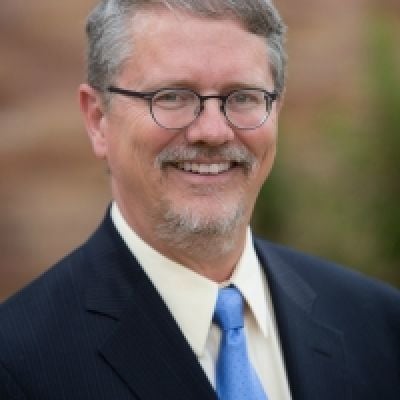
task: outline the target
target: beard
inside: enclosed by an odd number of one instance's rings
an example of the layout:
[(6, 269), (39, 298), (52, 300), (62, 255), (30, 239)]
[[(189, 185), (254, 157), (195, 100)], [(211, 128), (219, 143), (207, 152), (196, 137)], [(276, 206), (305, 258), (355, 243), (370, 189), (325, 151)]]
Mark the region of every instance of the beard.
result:
[(200, 210), (194, 206), (176, 207), (168, 201), (165, 200), (161, 202), (162, 221), (156, 225), (156, 233), (159, 238), (167, 242), (175, 248), (182, 250), (189, 254), (197, 254), (201, 255), (205, 258), (213, 256), (217, 254), (225, 254), (231, 250), (235, 245), (236, 231), (245, 223), (245, 208), (243, 202), (233, 205), (220, 205), (218, 214), (206, 212)]
[[(197, 255), (205, 258), (225, 254), (234, 248), (237, 239), (238, 229), (246, 224), (246, 201), (245, 188), (237, 188), (233, 196), (228, 199), (223, 195), (225, 191), (223, 185), (214, 187), (202, 188), (198, 195), (198, 200), (186, 205), (177, 206), (167, 199), (161, 199), (157, 221), (155, 228), (157, 236), (171, 246), (184, 251), (188, 254)], [(177, 163), (181, 160), (194, 160), (201, 157), (214, 158), (214, 157), (234, 162), (242, 167), (243, 174), (249, 176), (257, 164), (257, 159), (245, 147), (236, 145), (223, 146), (219, 148), (212, 148), (201, 145), (178, 147), (164, 149), (158, 156), (156, 160), (156, 167), (164, 169), (171, 164)]]

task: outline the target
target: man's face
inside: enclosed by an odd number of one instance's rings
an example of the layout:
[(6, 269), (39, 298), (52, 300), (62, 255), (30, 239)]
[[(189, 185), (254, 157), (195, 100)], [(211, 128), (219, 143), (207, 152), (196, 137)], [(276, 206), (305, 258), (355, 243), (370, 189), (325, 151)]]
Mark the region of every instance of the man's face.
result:
[[(99, 125), (103, 142), (96, 154), (106, 157), (111, 173), (113, 195), (128, 222), (144, 239), (150, 242), (155, 230), (167, 226), (166, 221), (173, 222), (176, 229), (181, 225), (188, 225), (187, 229), (198, 232), (206, 228), (210, 231), (221, 229), (239, 228), (244, 231), (249, 221), (259, 189), (270, 171), (276, 151), (277, 121), (277, 106), (275, 102), (267, 121), (261, 126), (252, 130), (241, 130), (231, 127), (220, 110), (220, 101), (216, 99), (206, 101), (203, 112), (189, 127), (179, 130), (167, 130), (156, 124), (150, 113), (147, 101), (113, 94), (110, 109), (104, 114)], [(246, 31), (234, 20), (211, 20), (159, 10), (137, 14), (134, 21), (132, 56), (124, 65), (114, 85), (137, 91), (153, 91), (163, 88), (189, 88), (203, 95), (226, 94), (235, 89), (244, 88), (262, 88), (271, 92), (275, 89), (269, 67), (266, 47), (263, 39)], [(250, 164), (233, 162), (233, 154), (240, 152)]]

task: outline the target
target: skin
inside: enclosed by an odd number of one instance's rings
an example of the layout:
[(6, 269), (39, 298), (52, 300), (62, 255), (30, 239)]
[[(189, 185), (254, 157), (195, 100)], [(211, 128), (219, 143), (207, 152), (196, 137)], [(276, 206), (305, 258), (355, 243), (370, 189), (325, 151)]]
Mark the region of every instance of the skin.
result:
[[(158, 126), (151, 117), (146, 100), (114, 96), (110, 108), (105, 111), (99, 94), (87, 84), (82, 84), (79, 91), (81, 108), (93, 150), (97, 157), (105, 159), (111, 172), (112, 194), (126, 220), (139, 236), (159, 252), (210, 279), (219, 282), (229, 278), (243, 250), (246, 232), (258, 193), (272, 166), (276, 152), (277, 124), (280, 102), (275, 102), (268, 120), (259, 128), (252, 130), (239, 130), (231, 127), (220, 110), (219, 100), (214, 99), (207, 101), (203, 112), (190, 126), (182, 130), (168, 131)], [(124, 64), (114, 84), (121, 87), (139, 91), (149, 91), (167, 87), (188, 87), (203, 95), (222, 94), (241, 87), (257, 87), (272, 91), (274, 87), (264, 39), (247, 32), (235, 19), (211, 20), (165, 10), (155, 9), (141, 12), (135, 16), (132, 32), (133, 54)], [(195, 159), (195, 163), (204, 164), (227, 162), (217, 151), (224, 146), (245, 147), (258, 161), (249, 173), (241, 165), (216, 175), (197, 174), (180, 170), (173, 165), (161, 166), (154, 163), (157, 157), (164, 149), (194, 146), (216, 150), (213, 156), (202, 155)], [(187, 210), (201, 220), (209, 221), (226, 217), (240, 206), (243, 210), (243, 216), (235, 229), (220, 237), (201, 235), (193, 239), (194, 246), (180, 247), (157, 232), (157, 227), (164, 222), (165, 208), (169, 207), (176, 211)]]

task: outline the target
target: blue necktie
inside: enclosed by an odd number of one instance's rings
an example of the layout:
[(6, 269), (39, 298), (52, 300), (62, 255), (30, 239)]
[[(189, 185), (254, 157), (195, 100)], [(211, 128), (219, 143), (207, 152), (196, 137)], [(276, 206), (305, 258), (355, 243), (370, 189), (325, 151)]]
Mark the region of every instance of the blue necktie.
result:
[(257, 375), (250, 362), (248, 356), (244, 331), (243, 310), (243, 298), (237, 287), (231, 286), (219, 290), (218, 298), (214, 314), (214, 321), (221, 329), (222, 334), (219, 353), (216, 368), (216, 389), (220, 400), (268, 400)]

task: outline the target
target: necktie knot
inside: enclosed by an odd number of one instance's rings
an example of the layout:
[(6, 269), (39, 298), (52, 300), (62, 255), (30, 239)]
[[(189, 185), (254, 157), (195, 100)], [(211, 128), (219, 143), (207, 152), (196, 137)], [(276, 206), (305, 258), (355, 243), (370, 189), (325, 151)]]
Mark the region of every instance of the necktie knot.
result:
[(222, 288), (219, 291), (216, 305), (214, 315), (214, 321), (221, 329), (225, 331), (233, 329), (242, 328), (244, 324), (243, 319), (243, 299), (241, 294), (237, 288), (233, 286)]

